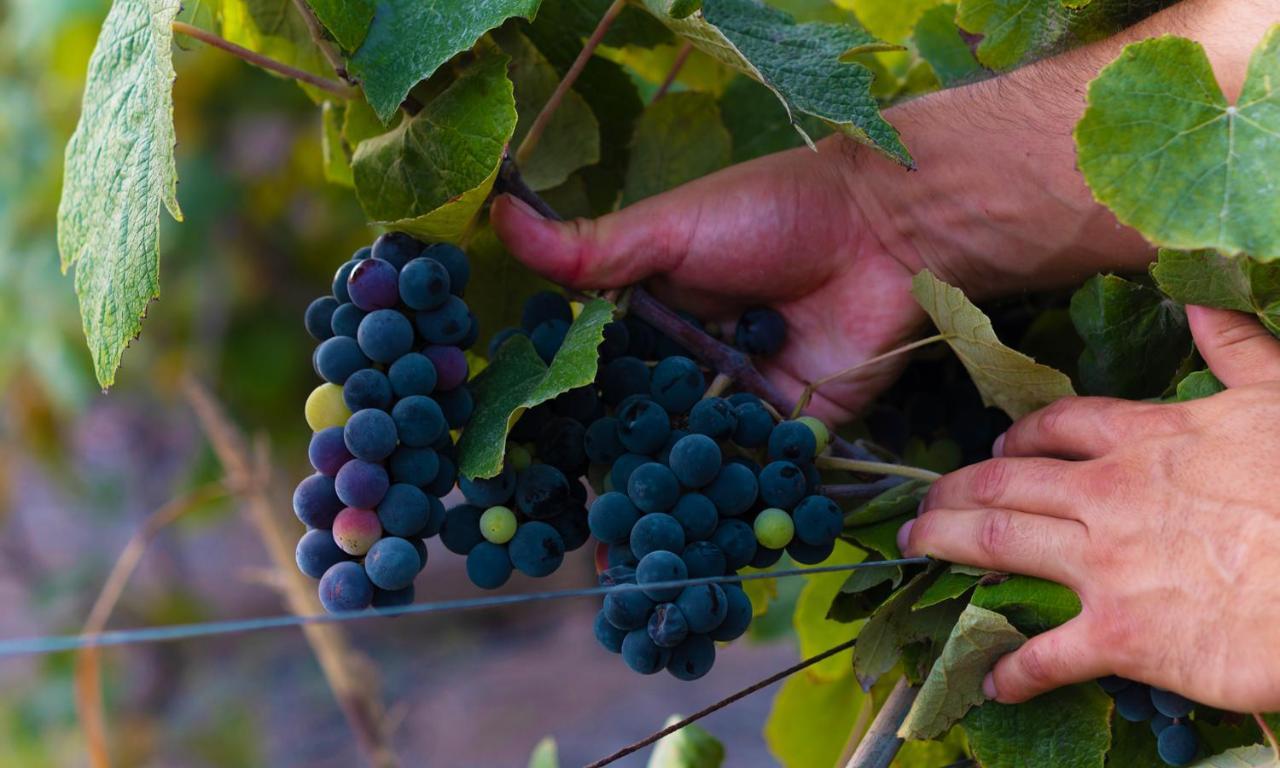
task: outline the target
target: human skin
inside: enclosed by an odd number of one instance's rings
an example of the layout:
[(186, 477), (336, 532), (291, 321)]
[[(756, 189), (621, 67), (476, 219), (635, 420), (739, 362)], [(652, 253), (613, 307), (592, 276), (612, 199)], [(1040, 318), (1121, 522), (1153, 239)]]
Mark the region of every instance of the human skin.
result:
[[(1076, 167), (1072, 129), (1083, 112), (1087, 83), (1130, 42), (1165, 33), (1190, 37), (1202, 43), (1229, 99), (1238, 95), (1251, 50), (1280, 15), (1280, 0), (1185, 0), (1117, 36), (988, 81), (923, 97), (887, 111), (920, 169), (910, 174), (873, 150), (842, 137), (734, 166), (595, 220), (551, 223), (508, 195), (494, 201), (491, 220), (514, 255), (556, 282), (583, 289), (613, 288), (644, 280), (664, 299), (711, 321), (730, 322), (746, 305), (769, 304), (783, 313), (791, 327), (788, 345), (760, 368), (786, 393), (795, 397), (811, 382), (899, 346), (919, 334), (925, 317), (909, 294), (911, 276), (926, 267), (976, 299), (1070, 286), (1101, 270), (1140, 271), (1155, 255), (1151, 247), (1094, 201)], [(1280, 709), (1280, 675), (1275, 661), (1247, 651), (1248, 639), (1215, 630), (1265, 620), (1280, 626), (1280, 579), (1244, 579), (1243, 573), (1266, 572), (1260, 537), (1245, 529), (1274, 524), (1280, 503), (1260, 465), (1280, 447), (1280, 435), (1257, 428), (1265, 417), (1225, 418), (1233, 409), (1280, 407), (1279, 375), (1263, 380), (1237, 378), (1232, 390), (1192, 405), (1169, 407), (1074, 398), (1059, 406), (1096, 425), (1137, 423), (1150, 408), (1167, 408), (1187, 425), (1184, 431), (1162, 433), (1171, 444), (1144, 443), (1152, 453), (1111, 453), (1103, 425), (1081, 436), (1081, 456), (1056, 456), (1037, 442), (1016, 458), (1108, 467), (1090, 481), (1125, 489), (1087, 502), (1076, 497), (1075, 474), (1029, 476), (1040, 492), (1123, 517), (1149, 546), (1125, 549), (1123, 564), (1105, 541), (1079, 536), (1080, 521), (1038, 520), (1044, 559), (1111, 555), (1115, 571), (1074, 579), (1086, 607), (1081, 619), (1039, 637), (1000, 662), (987, 684), (988, 696), (1012, 703), (1073, 680), (1113, 673), (1172, 688), (1205, 703), (1245, 710), (1265, 702)], [(900, 357), (824, 386), (810, 411), (833, 422), (848, 419), (894, 379), (905, 361)], [(930, 536), (940, 520), (975, 521), (1010, 511), (981, 505), (936, 507), (936, 490), (922, 520), (902, 538), (910, 550), (982, 566), (999, 553), (982, 548), (952, 549)], [(1191, 310), (1194, 328), (1205, 355), (1268, 342), (1240, 317)], [(1012, 486), (1040, 464), (1002, 460), (1001, 470), (966, 468), (936, 485), (943, 490), (993, 470)], [(1186, 584), (1148, 588), (1146, 604), (1121, 589), (1119, 574), (1159, 574)], [(1259, 489), (1239, 508), (1257, 512), (1257, 519), (1222, 514), (1224, 499), (1244, 500), (1244, 489)], [(1168, 552), (1192, 541), (1204, 550), (1202, 561), (1172, 559)], [(1187, 482), (1205, 476), (1211, 466), (1223, 485)], [(1192, 564), (1215, 568), (1216, 578), (1203, 578)], [(1213, 343), (1247, 333), (1250, 344)], [(1039, 509), (1013, 511), (1044, 518)], [(1222, 614), (1241, 611), (1234, 623)]]

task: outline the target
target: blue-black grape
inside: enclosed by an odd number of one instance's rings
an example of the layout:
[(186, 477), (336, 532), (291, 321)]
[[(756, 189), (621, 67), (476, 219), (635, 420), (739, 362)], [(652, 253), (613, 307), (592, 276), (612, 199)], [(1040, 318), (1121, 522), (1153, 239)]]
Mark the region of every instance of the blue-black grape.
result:
[(636, 357), (619, 357), (604, 365), (598, 376), (602, 399), (610, 405), (618, 405), (625, 399), (633, 395), (648, 395), (650, 387), (651, 371), (644, 361)]
[(699, 541), (707, 539), (713, 534), (719, 521), (719, 514), (714, 504), (704, 495), (697, 493), (687, 493), (682, 495), (670, 513), (680, 524), (685, 533), (686, 541)]
[(467, 555), (480, 543), (484, 541), (479, 522), (481, 516), (484, 510), (469, 504), (462, 504), (447, 510), (439, 532), (440, 540), (449, 551), (461, 555)]
[(346, 561), (335, 564), (326, 571), (321, 578), (319, 586), (319, 598), (324, 608), (331, 613), (362, 610), (369, 607), (372, 602), (374, 588), (360, 563)]
[(1195, 705), (1192, 701), (1174, 692), (1163, 689), (1152, 687), (1150, 693), (1153, 706), (1162, 714), (1175, 719), (1188, 717), (1194, 709)]
[(621, 653), (622, 644), (627, 632), (612, 625), (607, 619), (603, 611), (599, 611), (596, 616), (593, 627), (595, 636), (601, 646), (612, 653)]
[(520, 525), (515, 535), (507, 545), (512, 565), (526, 575), (533, 577), (541, 577), (549, 575), (559, 567), (564, 558), (565, 546), (563, 539), (552, 525), (540, 521), (531, 521)]
[(611, 567), (625, 566), (634, 568), (638, 563), (638, 559), (627, 544), (612, 544), (607, 547), (606, 554), (607, 563)]
[(342, 465), (354, 458), (346, 447), (343, 436), (344, 428), (335, 426), (326, 428), (313, 434), (308, 449), (309, 460), (318, 473), (332, 477), (335, 476)]
[(555, 466), (548, 464), (533, 464), (519, 474), (516, 489), (516, 504), (520, 511), (530, 518), (536, 520), (549, 519), (568, 510), (572, 497), (572, 481)]
[(431, 310), (418, 312), (414, 318), (418, 331), (430, 345), (454, 345), (466, 338), (471, 328), (470, 312), (466, 304), (456, 296), (451, 296), (441, 306)]
[(414, 485), (400, 483), (391, 485), (377, 509), (379, 520), (384, 530), (389, 534), (405, 538), (419, 536), (428, 523), (430, 516), (430, 506), (427, 495)]
[(394, 536), (386, 536), (373, 544), (366, 555), (364, 561), (365, 570), (371, 582), (380, 589), (391, 591), (403, 589), (411, 585), (419, 572), (421, 560), (417, 551), (407, 539)]
[(367, 312), (395, 307), (399, 300), (398, 273), (394, 265), (384, 260), (372, 258), (358, 262), (348, 276), (347, 287), (351, 302), (361, 309)]
[(681, 414), (686, 413), (702, 398), (706, 390), (705, 376), (695, 362), (685, 357), (676, 356), (664, 359), (655, 368), (652, 374), (650, 389), (651, 397), (669, 413)]
[[(428, 495), (428, 521), (426, 525), (417, 535), (424, 539), (429, 538), (438, 534), (442, 528), (446, 513), (443, 503), (439, 497)], [(425, 545), (422, 553), (425, 559)]]
[(792, 515), (795, 527), (795, 535), (797, 539), (811, 546), (823, 546), (839, 537), (842, 529), (844, 513), (834, 501), (823, 496), (814, 495), (804, 498), (794, 509)]
[(552, 402), (552, 409), (554, 414), (576, 420), (584, 424), (589, 424), (602, 415), (604, 410), (594, 386), (589, 386), (577, 387), (556, 397)]
[(680, 496), (680, 484), (672, 470), (664, 465), (656, 462), (649, 462), (635, 469), (628, 480), (627, 494), (638, 509), (645, 513), (664, 512), (674, 507)]
[(359, 324), (368, 313), (351, 303), (343, 303), (335, 309), (332, 315), (330, 324), (332, 335), (346, 337), (353, 339), (357, 336)]
[(486, 541), (479, 541), (468, 551), (466, 559), (466, 569), (468, 577), (476, 586), (485, 589), (496, 589), (506, 583), (511, 575), (513, 567), (507, 547)]
[(798, 466), (789, 461), (774, 461), (764, 467), (759, 476), (759, 496), (767, 506), (790, 510), (804, 498), (807, 488), (806, 478)]
[(1131, 722), (1146, 722), (1157, 712), (1151, 700), (1149, 687), (1142, 684), (1134, 683), (1119, 691), (1115, 696), (1117, 714)]
[(628, 631), (644, 627), (654, 606), (654, 602), (637, 589), (611, 591), (606, 595), (603, 604), (603, 612), (610, 623), (619, 629)]
[(563, 417), (554, 417), (547, 422), (539, 432), (535, 445), (538, 457), (543, 462), (558, 468), (571, 476), (578, 477), (585, 473), (588, 463), (585, 447), (585, 428), (582, 423), (574, 419)]
[(647, 629), (640, 628), (629, 632), (624, 639), (622, 646), (622, 656), (625, 663), (635, 672), (646, 675), (655, 674), (666, 666), (670, 655), (669, 650), (657, 646), (649, 636)]
[(705, 635), (691, 635), (672, 651), (666, 668), (671, 675), (682, 681), (693, 681), (705, 676), (714, 665), (716, 654), (715, 645), (711, 638)]
[(598, 349), (600, 359), (607, 362), (625, 355), (630, 344), (630, 335), (626, 323), (619, 321), (612, 321), (603, 328), (603, 340)]
[(361, 350), (356, 340), (346, 336), (336, 336), (323, 342), (317, 347), (314, 358), (316, 369), (320, 376), (330, 383), (341, 385), (354, 373), (369, 366), (370, 361)]
[(453, 488), (457, 478), (457, 469), (455, 459), (437, 450), (439, 466), (436, 475), (424, 489), (431, 495), (438, 497), (447, 496)]
[(433, 399), (423, 396), (411, 396), (397, 401), (391, 413), (400, 442), (411, 447), (429, 447), (443, 434), (447, 433), (447, 424), (443, 412)]
[(682, 554), (682, 559), (685, 564), (688, 578), (703, 578), (723, 576), (727, 571), (727, 561), (723, 552), (718, 546), (708, 541), (696, 541), (687, 545)]
[(606, 416), (593, 421), (587, 428), (584, 435), (584, 449), (590, 462), (601, 464), (611, 464), (621, 457), (627, 450), (618, 436), (618, 421), (616, 417)]
[(494, 477), (469, 479), (464, 477), (459, 482), (459, 488), (468, 502), (483, 509), (506, 504), (516, 491), (517, 477), (516, 472), (509, 467), (504, 467), (500, 473)]
[(752, 567), (758, 569), (765, 569), (770, 567), (777, 563), (781, 558), (785, 550), (781, 549), (771, 549), (760, 544), (757, 544), (756, 552), (749, 564)]
[(835, 540), (819, 545), (812, 545), (796, 537), (786, 547), (787, 554), (796, 562), (806, 565), (815, 565), (824, 561), (834, 552)]
[(343, 386), (343, 399), (349, 410), (354, 413), (367, 408), (389, 410), (393, 401), (392, 387), (386, 375), (380, 371), (372, 368), (365, 368), (354, 373), (348, 378)]
[(388, 461), (389, 475), (393, 483), (405, 483), (422, 488), (430, 484), (440, 469), (439, 455), (432, 449), (400, 446), (393, 452)]
[(336, 491), (334, 478), (317, 473), (304, 478), (296, 488), (293, 497), (293, 507), (296, 515), (301, 522), (311, 528), (327, 529), (331, 527), (334, 519), (345, 505)]
[(725, 619), (717, 628), (709, 633), (710, 639), (723, 642), (734, 640), (746, 632), (753, 617), (753, 609), (750, 599), (739, 584), (725, 584), (721, 586), (725, 595), (727, 608)]
[(548, 321), (559, 320), (567, 324), (572, 323), (573, 319), (572, 309), (567, 299), (560, 293), (553, 291), (541, 291), (529, 297), (524, 304), (521, 317), (521, 327), (525, 330), (531, 332), (540, 325)]
[(304, 326), (309, 334), (318, 341), (324, 341), (334, 335), (331, 324), (333, 315), (339, 304), (336, 298), (328, 296), (315, 299), (307, 308), (304, 315)]
[(576, 509), (567, 511), (548, 520), (561, 536), (566, 552), (575, 551), (587, 543), (591, 534), (581, 505)]
[(449, 429), (461, 429), (468, 423), (475, 407), (474, 399), (468, 387), (463, 386), (448, 390), (435, 393), (434, 398), (444, 414)]
[(523, 336), (528, 339), (528, 333), (522, 329), (517, 327), (508, 327), (500, 330), (491, 337), (487, 349), (487, 355), (490, 360), (495, 360), (501, 349), (507, 341), (516, 336)]
[(403, 314), (393, 309), (381, 309), (369, 313), (362, 320), (357, 330), (357, 341), (361, 350), (369, 359), (382, 364), (393, 363), (412, 349), (415, 339), (413, 326)]
[(1130, 685), (1132, 681), (1115, 675), (1109, 675), (1097, 680), (1097, 682), (1104, 692), (1113, 696)]
[(423, 354), (412, 352), (402, 356), (391, 365), (386, 375), (391, 389), (395, 397), (401, 398), (414, 395), (430, 396), (437, 385), (437, 374), (434, 364)]
[(735, 571), (750, 564), (755, 555), (758, 543), (752, 526), (739, 519), (729, 519), (721, 522), (710, 539), (725, 555), (728, 571)]
[(401, 269), (422, 251), (424, 245), (410, 235), (400, 232), (388, 232), (378, 237), (374, 242), (370, 250), (370, 256), (375, 259), (381, 259), (391, 264), (397, 269)]
[(597, 579), (599, 586), (614, 586), (620, 584), (636, 584), (636, 569), (630, 566), (620, 565), (618, 566), (612, 566), (599, 573)]
[(338, 547), (329, 531), (321, 529), (310, 529), (300, 538), (295, 551), (295, 557), (298, 568), (305, 575), (314, 579), (320, 579), (331, 566), (348, 559), (348, 555)]
[(787, 323), (780, 313), (768, 307), (758, 307), (746, 310), (740, 318), (735, 330), (735, 339), (737, 347), (752, 356), (769, 357), (776, 355), (785, 344), (787, 337)]
[(690, 434), (679, 439), (672, 447), (668, 458), (671, 470), (682, 485), (689, 488), (701, 488), (711, 483), (719, 473), (721, 468), (722, 455), (719, 445), (710, 437), (704, 434)]
[(389, 477), (385, 469), (381, 464), (355, 459), (345, 464), (339, 471), (334, 479), (336, 493), (343, 503), (352, 508), (368, 510), (374, 509), (382, 500), (390, 485)]
[(651, 454), (663, 447), (671, 431), (670, 418), (667, 411), (655, 401), (644, 399), (635, 399), (621, 407), (617, 414), (619, 439), (630, 452), (641, 454)]
[(537, 354), (549, 366), (563, 344), (571, 324), (561, 320), (549, 320), (539, 325), (531, 331), (530, 338)]
[(1157, 712), (1148, 723), (1154, 736), (1158, 736), (1164, 729), (1174, 724), (1174, 719)]
[(688, 623), (680, 609), (672, 603), (661, 603), (654, 608), (647, 625), (647, 630), (651, 640), (658, 646), (664, 648), (673, 648), (681, 644), (689, 635)]
[(607, 544), (627, 544), (633, 527), (640, 517), (640, 513), (627, 495), (619, 492), (609, 492), (598, 497), (591, 506), (588, 517), (588, 523), (592, 534), (599, 540)]
[(717, 508), (722, 515), (729, 516), (741, 515), (753, 506), (758, 496), (758, 485), (756, 473), (742, 463), (730, 462), (722, 467), (714, 480), (702, 492)]
[(712, 583), (686, 587), (674, 601), (686, 618), (690, 632), (700, 634), (712, 632), (726, 619), (728, 607), (726, 595), (720, 585)]
[(627, 489), (631, 474), (640, 466), (653, 460), (645, 454), (627, 453), (617, 459), (610, 471), (610, 483), (615, 490), (625, 493)]
[(399, 277), (399, 289), (401, 298), (408, 307), (415, 310), (427, 310), (434, 309), (444, 304), (451, 295), (451, 284), (447, 269), (435, 259), (419, 257), (408, 262), (401, 270)]
[(454, 296), (462, 296), (469, 282), (471, 273), (470, 264), (464, 252), (455, 245), (444, 243), (431, 246), (423, 251), (421, 255), (435, 260), (443, 265), (449, 273), (450, 279), (450, 289)]
[(717, 397), (710, 397), (699, 401), (692, 407), (688, 421), (689, 432), (705, 435), (717, 440), (729, 438), (734, 432), (737, 424), (737, 414), (735, 408), (727, 400)]
[(348, 279), (351, 272), (359, 260), (353, 258), (339, 266), (335, 273), (332, 283), (332, 292), (335, 298), (341, 303), (347, 303), (351, 301), (348, 289)]
[(788, 421), (777, 425), (769, 436), (767, 453), (771, 461), (785, 460), (797, 463), (810, 462), (817, 454), (817, 439), (808, 425), (798, 421)]
[(352, 414), (344, 428), (344, 440), (348, 449), (356, 458), (369, 462), (377, 462), (386, 459), (395, 450), (397, 443), (397, 423), (384, 411), (373, 408), (368, 408)]
[(735, 406), (736, 421), (732, 437), (733, 442), (745, 448), (755, 448), (766, 444), (774, 428), (773, 416), (758, 402), (745, 402)]
[(1186, 766), (1194, 761), (1199, 752), (1199, 738), (1191, 725), (1184, 723), (1178, 723), (1165, 728), (1159, 735), (1157, 741), (1158, 754), (1163, 761), (1172, 766)]
[(673, 552), (682, 552), (685, 545), (684, 532), (679, 523), (670, 515), (661, 513), (643, 515), (632, 529), (629, 546), (633, 554), (639, 559), (652, 552), (662, 550)]
[(468, 365), (465, 354), (456, 346), (427, 346), (423, 353), (433, 365), (437, 374), (436, 387), (440, 390), (451, 390), (465, 383), (469, 374)]
[(666, 582), (682, 581), (689, 578), (686, 564), (679, 554), (669, 551), (653, 551), (641, 558), (636, 568), (636, 579), (645, 595), (656, 601), (667, 601), (675, 599), (681, 591), (681, 587), (669, 587), (649, 586)]

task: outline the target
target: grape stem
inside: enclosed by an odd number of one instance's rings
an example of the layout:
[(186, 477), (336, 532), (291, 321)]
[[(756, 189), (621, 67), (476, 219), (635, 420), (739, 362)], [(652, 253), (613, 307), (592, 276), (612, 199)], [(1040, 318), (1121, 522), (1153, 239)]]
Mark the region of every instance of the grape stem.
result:
[(899, 476), (889, 475), (878, 481), (867, 483), (829, 484), (819, 485), (816, 491), (817, 494), (838, 501), (866, 501), (874, 498), (901, 484), (904, 480)]
[(614, 0), (602, 17), (581, 51), (538, 114), (516, 151), (515, 158), (521, 164), (526, 163), (533, 152), (562, 101), (574, 84), (617, 17), (626, 5), (625, 0)]
[(353, 84), (346, 70), (345, 63), (335, 44), (326, 35), (323, 27), (306, 0), (293, 0), (293, 4), (301, 16), (308, 29), (311, 38), (340, 79), (349, 84)]
[(1254, 712), (1252, 715), (1260, 729), (1266, 738), (1277, 760), (1280, 760), (1280, 744), (1274, 731), (1261, 714)]
[(919, 688), (911, 686), (903, 676), (896, 684), (845, 768), (889, 768), (904, 741), (896, 735), (912, 706), (919, 692)]
[(900, 355), (940, 341), (944, 341), (952, 338), (952, 334), (938, 334), (905, 345), (860, 362), (854, 365), (816, 380), (807, 386), (802, 394), (800, 399), (792, 413), (791, 418), (797, 418), (810, 403), (815, 393), (825, 385), (846, 377), (871, 366)]
[(652, 96), (650, 103), (656, 103), (668, 92), (686, 63), (693, 50), (693, 44), (686, 40), (674, 60), (664, 80)]
[(903, 465), (874, 461), (866, 461), (839, 457), (819, 456), (815, 461), (816, 466), (823, 469), (842, 470), (865, 474), (897, 476), (929, 482), (933, 482), (941, 478), (940, 474), (926, 469)]
[(345, 83), (311, 73), (283, 63), (238, 45), (191, 24), (179, 21), (173, 21), (171, 27), (174, 32), (198, 40), (228, 53), (258, 67), (313, 86), (344, 99), (354, 98), (358, 93), (357, 89)]

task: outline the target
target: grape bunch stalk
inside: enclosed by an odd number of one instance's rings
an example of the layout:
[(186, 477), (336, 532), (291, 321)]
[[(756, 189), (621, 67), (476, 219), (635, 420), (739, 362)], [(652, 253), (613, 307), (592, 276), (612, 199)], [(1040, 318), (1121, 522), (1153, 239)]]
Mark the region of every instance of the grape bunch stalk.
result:
[(314, 300), (305, 311), (305, 328), (319, 343), (313, 355), (313, 368), (324, 382), (307, 397), (304, 417), (313, 431), (308, 457), (316, 472), (299, 483), (292, 498), (295, 514), (307, 527), (296, 548), (298, 569), (319, 581), (319, 597), (326, 610), (334, 612), (396, 606), (414, 602), (414, 579), (427, 563), (426, 539), (438, 534), (446, 515), (441, 499), (451, 491), (456, 482), (456, 450), (451, 431), (465, 427), (475, 404), (466, 385), (469, 366), (464, 352), (478, 340), (478, 323), (462, 298), (471, 272), (464, 252), (449, 244), (426, 245), (403, 233), (388, 233), (358, 251), (336, 271), (331, 294)]

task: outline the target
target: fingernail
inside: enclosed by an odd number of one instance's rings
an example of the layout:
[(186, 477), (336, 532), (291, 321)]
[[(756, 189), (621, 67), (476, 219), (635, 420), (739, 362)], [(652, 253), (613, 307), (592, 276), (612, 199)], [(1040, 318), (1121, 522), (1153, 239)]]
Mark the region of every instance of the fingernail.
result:
[(992, 453), (993, 457), (998, 458), (1002, 457), (1003, 455), (1004, 444), (1007, 433), (1003, 433), (995, 439), (992, 448)]
[(896, 540), (899, 550), (905, 553), (907, 549), (910, 533), (915, 521), (909, 519), (899, 530), (897, 534)]
[(514, 195), (507, 194), (506, 196), (514, 208), (526, 216), (538, 220), (544, 220), (544, 217), (527, 203)]
[(982, 684), (982, 690), (987, 699), (992, 700), (997, 699), (998, 694), (994, 680), (993, 673), (988, 673), (984, 678)]

